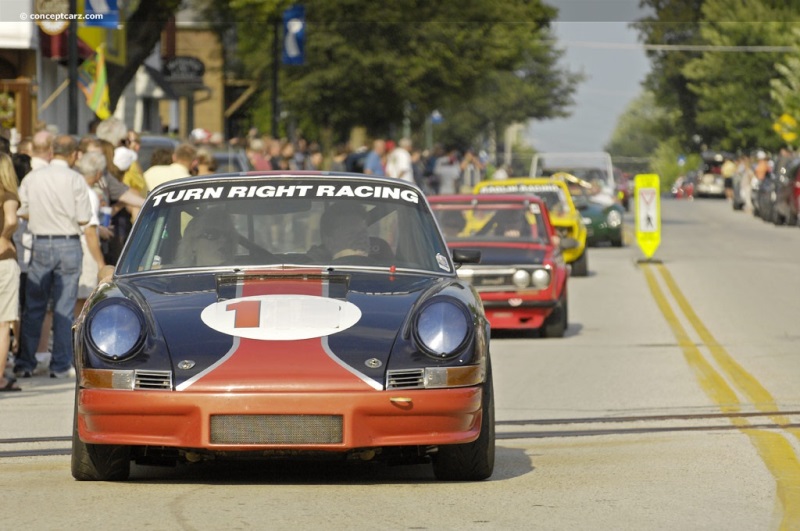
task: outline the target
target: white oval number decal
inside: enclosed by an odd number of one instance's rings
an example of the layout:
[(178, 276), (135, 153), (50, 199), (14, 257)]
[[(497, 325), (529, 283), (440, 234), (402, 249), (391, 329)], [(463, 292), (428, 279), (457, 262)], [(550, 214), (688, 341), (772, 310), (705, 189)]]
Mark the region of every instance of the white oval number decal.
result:
[(362, 314), (358, 307), (346, 301), (323, 297), (306, 295), (263, 295), (232, 299), (214, 303), (206, 307), (201, 314), (202, 321), (213, 329), (229, 335), (260, 340), (298, 340), (325, 336), (337, 333), (350, 328), (358, 322)]

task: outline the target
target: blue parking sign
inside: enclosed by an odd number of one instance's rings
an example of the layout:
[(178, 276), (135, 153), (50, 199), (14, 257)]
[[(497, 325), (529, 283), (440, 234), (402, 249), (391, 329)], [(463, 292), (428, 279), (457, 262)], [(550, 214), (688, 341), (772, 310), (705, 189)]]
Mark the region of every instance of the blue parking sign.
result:
[(293, 5), (284, 11), (283, 16), (284, 35), (283, 42), (283, 63), (289, 65), (304, 65), (305, 27), (305, 10), (303, 5)]
[(118, 4), (118, 0), (85, 0), (84, 14), (86, 15), (83, 21), (83, 25), (89, 27), (100, 27), (110, 29), (117, 29), (120, 25), (120, 20)]

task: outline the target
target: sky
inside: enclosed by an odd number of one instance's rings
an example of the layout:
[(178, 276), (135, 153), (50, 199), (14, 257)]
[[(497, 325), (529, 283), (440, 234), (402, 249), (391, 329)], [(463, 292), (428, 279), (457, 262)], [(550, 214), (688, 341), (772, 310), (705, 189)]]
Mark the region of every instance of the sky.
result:
[(533, 122), (529, 124), (525, 135), (528, 143), (538, 151), (562, 152), (591, 151), (602, 151), (614, 131), (617, 120), (629, 103), (641, 93), (641, 83), (649, 71), (650, 65), (642, 48), (638, 45), (637, 32), (627, 25), (641, 15), (637, 0), (551, 0), (546, 3), (559, 8), (559, 16), (552, 26), (560, 48), (566, 51), (559, 65), (571, 71), (584, 72), (586, 79), (579, 86), (574, 96), (575, 104), (571, 109), (572, 114), (569, 118)]

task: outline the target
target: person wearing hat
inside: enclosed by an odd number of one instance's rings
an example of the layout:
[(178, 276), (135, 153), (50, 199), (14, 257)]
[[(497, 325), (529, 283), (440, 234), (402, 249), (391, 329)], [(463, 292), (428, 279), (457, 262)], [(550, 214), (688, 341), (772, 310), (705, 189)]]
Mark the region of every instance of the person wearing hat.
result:
[(757, 150), (756, 157), (757, 161), (754, 170), (756, 177), (759, 181), (763, 181), (766, 175), (771, 172), (771, 165), (766, 152), (762, 150)]

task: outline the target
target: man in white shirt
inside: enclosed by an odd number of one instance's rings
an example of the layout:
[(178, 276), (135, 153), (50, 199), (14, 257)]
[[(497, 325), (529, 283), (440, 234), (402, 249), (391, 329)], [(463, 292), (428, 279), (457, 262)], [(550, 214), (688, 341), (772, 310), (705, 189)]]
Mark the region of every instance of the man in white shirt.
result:
[(48, 166), (31, 172), (23, 179), (19, 189), (20, 203), (19, 216), (28, 219), (28, 227), (33, 236), (32, 260), (27, 274), (25, 307), (23, 311), (20, 352), (14, 370), (19, 377), (31, 377), (37, 363), (35, 355), (48, 302), (51, 296), (54, 302), (53, 345), (50, 372), (52, 378), (74, 377), (71, 331), (81, 268), (82, 252), (80, 242), (81, 227), (91, 219), (91, 205), (85, 181), (81, 175), (70, 168), (77, 158), (77, 143), (70, 135), (59, 135), (53, 143), (53, 159)]
[(173, 156), (173, 163), (167, 166), (152, 166), (144, 173), (144, 177), (147, 187), (148, 193), (161, 184), (172, 180), (190, 176), (192, 170), (195, 166), (197, 162), (197, 150), (191, 144), (182, 144), (177, 147)]
[(36, 170), (48, 166), (53, 156), (53, 136), (49, 131), (43, 130), (33, 134), (32, 143), (31, 170)]
[(414, 178), (411, 156), (410, 152), (412, 148), (412, 141), (408, 138), (402, 138), (399, 142), (397, 147), (389, 153), (386, 169), (386, 173), (388, 176), (414, 183)]

